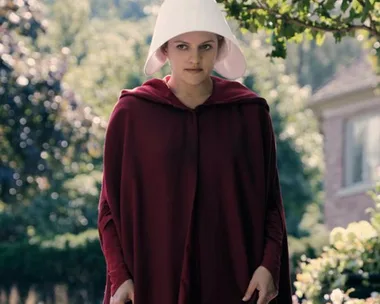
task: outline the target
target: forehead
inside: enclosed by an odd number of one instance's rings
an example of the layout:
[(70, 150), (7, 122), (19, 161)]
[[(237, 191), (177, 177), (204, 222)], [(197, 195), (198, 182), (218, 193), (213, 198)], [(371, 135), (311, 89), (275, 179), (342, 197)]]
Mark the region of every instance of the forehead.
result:
[(202, 43), (206, 41), (212, 40), (216, 41), (217, 40), (217, 36), (216, 34), (204, 31), (193, 31), (195, 32), (190, 32), (179, 35), (171, 39), (170, 41), (174, 42), (175, 41), (181, 41), (186, 42), (191, 44), (195, 44)]

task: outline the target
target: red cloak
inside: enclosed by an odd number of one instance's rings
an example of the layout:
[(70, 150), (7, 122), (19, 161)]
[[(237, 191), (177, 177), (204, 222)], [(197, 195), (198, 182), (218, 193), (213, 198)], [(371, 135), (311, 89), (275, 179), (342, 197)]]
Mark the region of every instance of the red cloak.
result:
[(278, 297), (270, 303), (292, 304), (286, 226), (277, 170), (275, 139), (267, 102), (238, 82), (212, 77), (214, 85), (212, 94), (205, 103), (192, 110), (182, 104), (161, 79), (152, 79), (133, 90), (123, 90), (109, 120), (104, 147), (104, 175), (99, 203), (98, 225), (101, 245), (107, 263), (107, 279), (103, 304), (109, 304), (111, 296), (126, 279), (132, 278), (135, 285), (135, 304), (233, 304), (242, 303), (242, 299), (256, 268), (261, 265), (270, 271), (279, 290)]

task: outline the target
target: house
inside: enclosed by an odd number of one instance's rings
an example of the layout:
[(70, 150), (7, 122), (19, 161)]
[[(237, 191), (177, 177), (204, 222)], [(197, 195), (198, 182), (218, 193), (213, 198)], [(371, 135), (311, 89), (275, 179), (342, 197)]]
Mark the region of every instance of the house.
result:
[(380, 82), (380, 77), (376, 75), (373, 68), (364, 56), (350, 66), (339, 71), (327, 84), (316, 91), (309, 101), (309, 106), (316, 115), (320, 123), (320, 130), (324, 138), (325, 175), (324, 179), (325, 199), (324, 213), (326, 226), (331, 229), (336, 226), (346, 227), (349, 222), (370, 218), (365, 211), (368, 207), (373, 207), (374, 203), (366, 192), (372, 190), (376, 181), (380, 179), (380, 94), (375, 92), (376, 87)]

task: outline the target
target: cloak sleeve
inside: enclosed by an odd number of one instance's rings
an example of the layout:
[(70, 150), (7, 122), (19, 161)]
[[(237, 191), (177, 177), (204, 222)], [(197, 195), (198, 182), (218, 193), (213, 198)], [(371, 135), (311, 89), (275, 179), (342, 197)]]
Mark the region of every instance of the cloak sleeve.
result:
[(113, 295), (123, 282), (131, 278), (130, 271), (125, 263), (119, 236), (118, 227), (117, 223), (119, 219), (118, 213), (120, 202), (120, 187), (122, 160), (124, 144), (125, 126), (125, 119), (126, 109), (121, 107), (119, 102), (115, 107), (111, 115), (106, 132), (104, 148), (103, 169), (103, 180), (98, 209), (98, 228), (101, 247), (106, 260), (107, 274), (111, 284), (111, 295)]
[(261, 266), (263, 266), (269, 270), (272, 275), (277, 290), (279, 289), (280, 279), (280, 272), (283, 255), (283, 246), (286, 246), (286, 242), (284, 242), (284, 238), (286, 238), (285, 216), (281, 193), (277, 166), (276, 145), (274, 132), (271, 118), (268, 108), (265, 111), (263, 122), (264, 132), (263, 136), (265, 153), (267, 156), (266, 164), (267, 176), (267, 207), (266, 214), (264, 255)]

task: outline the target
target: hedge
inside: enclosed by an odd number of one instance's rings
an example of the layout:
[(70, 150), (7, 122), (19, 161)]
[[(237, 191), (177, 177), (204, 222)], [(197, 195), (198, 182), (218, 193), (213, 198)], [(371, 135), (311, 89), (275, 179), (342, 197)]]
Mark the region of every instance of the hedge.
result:
[(63, 284), (67, 285), (69, 291), (69, 295), (75, 297), (75, 294), (86, 292), (86, 297), (95, 303), (95, 299), (100, 299), (104, 291), (105, 277), (105, 261), (100, 247), (97, 230), (90, 230), (78, 235), (69, 234), (57, 236), (53, 241), (44, 241), (32, 240), (28, 242), (16, 243), (0, 243), (0, 271), (1, 275), (0, 284), (1, 288), (8, 290), (15, 284), (18, 288), (23, 298), (31, 286), (34, 286), (38, 292), (45, 293), (47, 288), (52, 289), (53, 285)]

